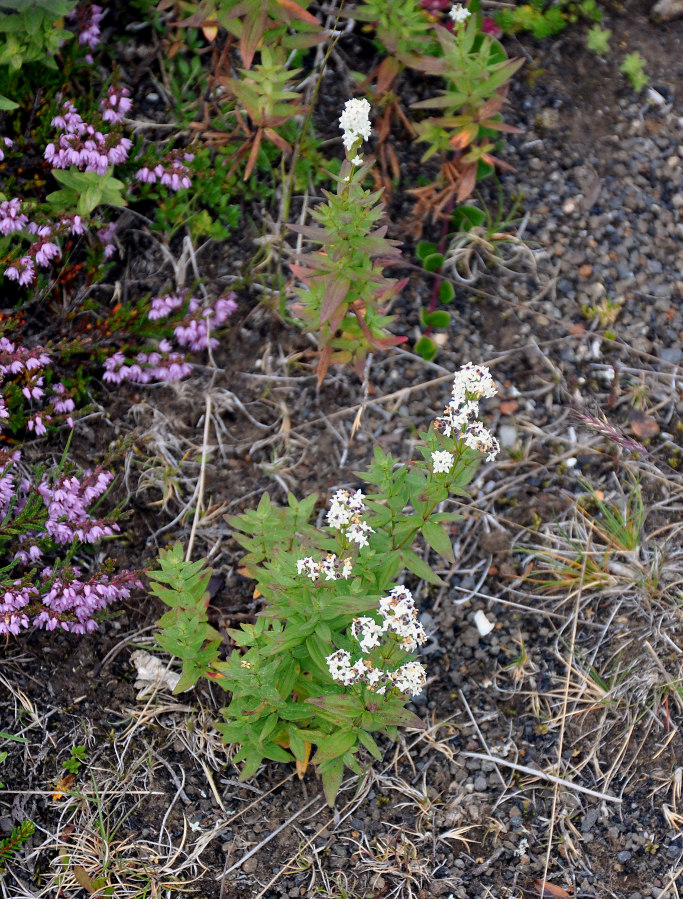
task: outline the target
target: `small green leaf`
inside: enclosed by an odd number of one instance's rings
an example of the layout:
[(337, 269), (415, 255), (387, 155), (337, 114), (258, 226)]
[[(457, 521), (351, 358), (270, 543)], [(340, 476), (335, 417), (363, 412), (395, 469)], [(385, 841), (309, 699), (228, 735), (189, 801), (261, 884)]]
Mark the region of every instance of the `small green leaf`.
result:
[(454, 229), (457, 231), (469, 231), (473, 227), (479, 227), (483, 225), (486, 219), (486, 213), (477, 207), (469, 205), (463, 205), (454, 210), (452, 218)]
[(421, 317), (424, 325), (439, 329), (444, 329), (448, 327), (450, 323), (450, 316), (448, 312), (441, 310), (437, 310), (430, 313), (426, 313)]
[(422, 534), (427, 543), (443, 558), (452, 563), (455, 562), (451, 541), (445, 530), (440, 526), (430, 521), (426, 521), (422, 527)]
[(451, 303), (455, 296), (455, 290), (451, 282), (447, 280), (443, 280), (439, 286), (438, 297), (441, 303), (446, 304)]
[(443, 255), (437, 252), (438, 253), (433, 253), (427, 256), (422, 260), (424, 269), (430, 272), (434, 272), (440, 270), (444, 261)]
[(415, 347), (415, 352), (426, 361), (431, 361), (438, 355), (438, 345), (430, 338), (423, 335), (418, 341)]
[(644, 70), (644, 63), (645, 61), (638, 51), (634, 51), (626, 56), (619, 69), (622, 73), (626, 74), (630, 81), (634, 90), (638, 93), (648, 84), (649, 79)]
[(403, 550), (402, 555), (403, 561), (405, 566), (418, 577), (438, 586), (445, 586), (444, 582), (430, 567), (426, 562), (410, 550)]
[(357, 744), (357, 736), (352, 730), (346, 729), (340, 729), (340, 730), (324, 739), (319, 745), (314, 757), (312, 760), (313, 764), (318, 765), (343, 756)]
[(327, 802), (331, 808), (334, 804), (335, 798), (340, 788), (343, 776), (344, 764), (342, 760), (334, 760), (322, 773), (323, 786)]
[(0, 110), (6, 111), (10, 111), (18, 108), (19, 104), (4, 96), (0, 94)]
[(610, 29), (603, 29), (597, 24), (591, 28), (587, 34), (586, 44), (588, 49), (599, 55), (603, 55), (609, 52), (609, 39), (612, 33)]
[(434, 243), (426, 241), (419, 241), (416, 248), (416, 254), (420, 261), (424, 261), (427, 257), (436, 253), (437, 251), (437, 247)]

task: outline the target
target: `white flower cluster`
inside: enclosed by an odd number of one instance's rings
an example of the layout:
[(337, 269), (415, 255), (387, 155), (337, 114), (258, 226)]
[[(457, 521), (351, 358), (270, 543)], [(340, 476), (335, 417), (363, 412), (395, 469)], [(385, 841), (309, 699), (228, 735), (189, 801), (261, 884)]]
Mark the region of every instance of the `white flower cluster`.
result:
[(326, 658), (332, 679), (348, 686), (357, 683), (364, 682), (375, 694), (384, 695), (388, 689), (395, 687), (401, 692), (416, 696), (421, 692), (426, 682), (426, 673), (420, 662), (412, 661), (405, 664), (393, 671), (387, 671), (374, 667), (371, 661), (362, 657), (352, 664), (350, 653), (345, 650), (339, 650)]
[(345, 490), (338, 490), (332, 497), (331, 505), (326, 517), (329, 526), (337, 530), (341, 530), (349, 540), (355, 543), (361, 548), (368, 545), (367, 534), (375, 531), (361, 518), (365, 508), (364, 502), (365, 496), (359, 489), (353, 495)]
[(319, 576), (324, 575), (326, 581), (341, 579), (347, 580), (352, 575), (352, 561), (350, 557), (342, 559), (333, 554), (328, 554), (325, 559), (318, 562), (311, 557), (306, 557), (297, 561), (297, 571), (299, 575), (303, 575), (313, 581), (317, 580)]
[[(401, 585), (390, 590), (389, 595), (380, 599), (379, 612), (383, 619), (382, 625), (366, 616), (355, 619), (351, 626), (351, 634), (358, 643), (362, 652), (366, 653), (379, 646), (385, 633), (392, 633), (398, 636), (404, 649), (412, 652), (427, 639), (424, 629), (417, 619), (417, 613), (411, 592)], [(350, 652), (340, 649), (326, 658), (331, 677), (346, 685), (363, 682), (374, 692), (383, 695), (389, 688), (396, 687), (400, 692), (416, 695), (422, 690), (426, 681), (426, 672), (418, 661), (411, 661), (392, 671), (376, 668), (370, 660), (362, 657), (352, 664)]]
[(383, 630), (394, 633), (401, 638), (403, 648), (409, 651), (413, 651), (427, 640), (424, 629), (417, 619), (417, 612), (412, 594), (405, 586), (396, 586), (390, 591), (389, 595), (380, 599), (379, 608), (380, 613), (384, 620)]
[(469, 10), (460, 3), (455, 3), (451, 8), (449, 14), (455, 24), (462, 24), (469, 18), (471, 14)]
[[(442, 416), (436, 419), (435, 425), (447, 438), (456, 432), (470, 448), (486, 453), (486, 461), (492, 461), (500, 450), (499, 443), (480, 421), (471, 421), (479, 412), (479, 400), (496, 395), (497, 389), (487, 366), (468, 363), (455, 373), (451, 399)], [(454, 456), (445, 450), (432, 453), (433, 471), (437, 473), (450, 471)]]
[(446, 473), (450, 471), (452, 467), (454, 459), (453, 453), (446, 451), (436, 451), (432, 453), (433, 471), (435, 473)]
[[(361, 140), (369, 140), (371, 132), (371, 127), (369, 116), (371, 107), (367, 99), (354, 99), (346, 101), (343, 112), (339, 119), (339, 124), (344, 133), (342, 139), (345, 149), (349, 151)], [(362, 160), (357, 154), (352, 162), (356, 165), (362, 164)]]

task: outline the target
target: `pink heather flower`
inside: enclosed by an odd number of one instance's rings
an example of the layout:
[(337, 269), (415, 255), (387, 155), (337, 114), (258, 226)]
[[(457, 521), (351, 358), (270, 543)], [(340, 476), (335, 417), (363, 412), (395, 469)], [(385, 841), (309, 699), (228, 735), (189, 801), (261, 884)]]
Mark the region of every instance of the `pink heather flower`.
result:
[(104, 247), (103, 256), (105, 260), (109, 259), (116, 253), (117, 249), (114, 239), (116, 228), (116, 222), (110, 222), (104, 228), (97, 230), (97, 235)]
[(189, 316), (175, 327), (174, 332), (176, 339), (181, 346), (187, 346), (194, 352), (199, 352), (209, 347), (214, 348), (218, 345), (218, 341), (208, 335), (223, 326), (237, 307), (233, 293), (226, 297), (220, 297), (210, 305), (202, 308), (199, 300), (191, 298), (189, 302)]
[[(36, 435), (41, 436), (45, 435), (47, 431), (40, 414), (36, 414), (34, 417), (29, 419), (27, 423), (28, 429), (30, 431), (35, 431)], [(51, 419), (50, 415), (44, 415), (46, 421), (52, 420)]]
[(17, 281), (22, 286), (26, 286), (32, 283), (35, 278), (35, 271), (33, 261), (29, 256), (24, 256), (13, 265), (5, 269), (4, 275), (9, 279)]
[(178, 294), (169, 294), (152, 298), (150, 311), (148, 313), (148, 320), (157, 320), (167, 317), (172, 311), (181, 307), (185, 301), (185, 296)]
[(132, 106), (130, 98), (130, 91), (124, 87), (117, 89), (112, 86), (108, 90), (107, 97), (100, 99), (100, 108), (103, 110), (102, 115), (103, 121), (113, 123), (119, 123), (123, 121), (125, 114), (129, 112)]
[(142, 183), (154, 184), (158, 180), (162, 184), (172, 190), (177, 191), (191, 187), (191, 182), (189, 169), (185, 163), (190, 162), (194, 159), (194, 154), (177, 150), (171, 150), (155, 167), (144, 166), (137, 171), (136, 178)]
[(44, 381), (43, 377), (38, 378), (31, 384), (22, 388), (23, 393), (27, 399), (39, 399), (45, 394), (42, 388)]
[[(79, 44), (86, 45), (91, 49), (95, 49), (99, 45), (101, 35), (100, 24), (105, 12), (102, 7), (96, 4), (92, 4), (81, 11), (79, 24), (81, 29), (78, 36)], [(79, 14), (75, 9), (70, 13), (69, 17), (73, 19)]]
[(135, 177), (139, 182), (152, 184), (156, 182), (157, 176), (154, 171), (145, 166), (136, 171)]
[[(10, 138), (5, 137), (0, 139), (0, 142), (5, 144), (5, 147), (10, 148), (14, 145)], [(5, 157), (4, 152), (0, 146), (0, 161), (3, 161)]]
[(29, 222), (28, 217), (20, 212), (21, 204), (19, 199), (15, 198), (8, 201), (4, 201), (0, 202), (0, 234), (6, 235), (24, 229)]
[(37, 264), (43, 267), (49, 266), (51, 260), (58, 257), (61, 253), (60, 248), (54, 243), (49, 241), (38, 243), (38, 248), (35, 254), (35, 260)]

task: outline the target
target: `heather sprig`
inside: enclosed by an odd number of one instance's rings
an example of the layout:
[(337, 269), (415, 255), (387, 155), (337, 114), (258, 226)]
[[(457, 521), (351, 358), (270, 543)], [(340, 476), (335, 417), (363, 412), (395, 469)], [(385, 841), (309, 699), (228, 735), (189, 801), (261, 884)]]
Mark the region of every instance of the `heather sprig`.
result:
[(496, 391), (487, 367), (467, 364), (455, 375), (450, 402), (429, 431), (420, 435), (422, 460), (404, 464), (377, 447), (372, 465), (358, 477), (373, 491), (338, 489), (332, 496), (321, 528), (309, 524), (317, 503), (316, 494), (299, 501), (290, 495), (287, 508), (275, 507), (266, 493), (256, 509), (228, 519), (238, 541), (247, 551), (240, 564), (256, 584), (265, 604), (255, 623), (228, 632), (237, 647), (226, 661), (219, 660), (219, 639), (206, 620), (208, 575), (198, 563), (183, 563), (180, 547), (161, 556), (161, 570), (151, 576), (170, 587), (153, 589), (171, 609), (161, 621), (160, 644), (183, 659), (183, 680), (177, 691), (191, 687), (203, 674), (232, 694), (218, 727), (225, 742), (239, 744), (234, 762), (243, 762), (242, 779), (253, 775), (265, 759), (296, 763), (301, 774), (310, 762), (320, 772), (328, 801), (333, 804), (346, 767), (360, 774), (359, 752), (364, 748), (377, 759), (383, 758), (375, 734), (397, 739), (399, 726), (422, 727), (421, 721), (404, 707), (407, 700), (424, 689), (429, 674), (415, 655), (427, 639), (414, 595), (402, 581), (404, 570), (436, 586), (444, 584), (414, 545), (419, 536), (438, 555), (453, 564), (454, 556), (447, 528), (459, 515), (439, 510), (451, 493), (462, 496), (484, 454), (492, 461), (499, 446), (477, 417), (481, 401)]
[(64, 462), (52, 475), (37, 467), (23, 468), (21, 451), (0, 449), (0, 551), (6, 563), (0, 571), (0, 634), (17, 634), (31, 626), (53, 630), (57, 628), (79, 634), (95, 630), (98, 625), (96, 616), (110, 604), (127, 597), (140, 582), (137, 574), (126, 570), (113, 574), (110, 564), (95, 573), (86, 574), (73, 558), (85, 544), (95, 544), (118, 531), (120, 527), (112, 517), (98, 517), (90, 510), (105, 495), (114, 475), (100, 467), (81, 473), (66, 468)]
[(31, 348), (27, 348), (5, 337), (0, 337), (0, 431), (6, 429), (15, 434), (25, 429), (39, 436), (46, 435), (48, 428), (65, 423), (72, 428), (75, 405), (72, 393), (61, 381), (53, 381), (51, 351), (47, 348), (38, 345)]
[(300, 255), (291, 270), (304, 286), (297, 289), (300, 308), (296, 312), (307, 327), (318, 334), (320, 354), (318, 365), (318, 384), (322, 382), (330, 365), (352, 362), (360, 372), (368, 352), (373, 349), (383, 349), (403, 343), (407, 338), (392, 336), (386, 329), (394, 318), (384, 314), (384, 306), (406, 283), (385, 276), (383, 270), (400, 259), (399, 241), (386, 239), (387, 224), (380, 224), (385, 214), (380, 192), (363, 189), (363, 182), (372, 165), (362, 162), (361, 146), (371, 135), (370, 106), (367, 100), (352, 99), (347, 102), (339, 120), (346, 156), (337, 180), (337, 192), (322, 191), (328, 202), (318, 206), (311, 214), (317, 225), (290, 225), (291, 230), (321, 247), (317, 252)]
[[(118, 351), (105, 360), (103, 380), (113, 383), (128, 381), (141, 383), (178, 381), (192, 372), (193, 367), (182, 350), (186, 349), (195, 354), (219, 346), (218, 335), (223, 331), (230, 316), (237, 307), (235, 294), (229, 293), (221, 296), (212, 301), (203, 301), (182, 291), (177, 293), (159, 295), (151, 299), (145, 320), (135, 328), (137, 333), (148, 340), (149, 346), (132, 356), (127, 354), (125, 350)], [(155, 339), (159, 332), (163, 335), (160, 339)]]
[[(57, 135), (44, 146), (43, 157), (52, 169), (52, 176), (61, 185), (60, 189), (49, 193), (42, 203), (16, 196), (8, 198), (0, 193), (0, 235), (8, 239), (0, 240), (0, 263), (5, 262), (4, 276), (24, 287), (34, 285), (39, 268), (48, 269), (63, 256), (63, 242), (70, 237), (84, 236), (91, 227), (101, 246), (103, 259), (109, 259), (117, 252), (113, 236), (116, 225), (99, 214), (93, 219), (95, 210), (125, 207), (136, 190), (144, 194), (147, 185), (158, 183), (164, 190), (174, 193), (186, 190), (192, 186), (188, 165), (194, 158), (193, 153), (174, 148), (162, 156), (146, 154), (145, 163), (137, 169), (134, 176), (124, 174), (125, 182), (114, 176), (114, 169), (128, 162), (132, 141), (123, 134), (124, 121), (132, 106), (129, 90), (124, 86), (110, 85), (99, 101), (99, 110), (83, 117), (71, 100), (65, 100), (50, 122)], [(13, 146), (13, 139), (5, 137), (0, 142), (0, 161)]]

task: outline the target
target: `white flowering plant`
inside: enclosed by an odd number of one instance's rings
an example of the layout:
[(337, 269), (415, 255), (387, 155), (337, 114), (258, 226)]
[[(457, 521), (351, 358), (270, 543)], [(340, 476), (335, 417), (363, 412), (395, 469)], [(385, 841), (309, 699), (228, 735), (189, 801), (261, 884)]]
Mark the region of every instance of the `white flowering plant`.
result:
[(319, 225), (290, 225), (291, 230), (320, 245), (319, 251), (300, 255), (291, 270), (302, 285), (298, 290), (297, 314), (307, 327), (318, 334), (320, 354), (318, 365), (318, 384), (322, 383), (330, 364), (353, 363), (360, 372), (367, 354), (372, 349), (384, 349), (405, 342), (406, 338), (393, 336), (386, 329), (394, 318), (383, 313), (385, 305), (406, 283), (385, 277), (382, 269), (400, 259), (399, 242), (386, 238), (387, 224), (380, 224), (385, 214), (380, 192), (363, 189), (363, 182), (371, 167), (361, 157), (361, 145), (371, 136), (370, 105), (366, 99), (352, 99), (347, 102), (339, 120), (346, 156), (337, 179), (337, 193), (323, 191), (328, 203), (319, 205), (311, 214)]
[(191, 564), (183, 581), (181, 558), (162, 557), (162, 571), (150, 577), (167, 585), (153, 589), (172, 609), (163, 617), (160, 644), (183, 659), (183, 675), (175, 692), (190, 688), (203, 673), (233, 695), (217, 726), (225, 742), (240, 745), (233, 761), (244, 762), (241, 779), (255, 775), (264, 760), (295, 762), (301, 777), (310, 763), (320, 772), (328, 801), (333, 804), (346, 767), (360, 774), (359, 752), (366, 750), (379, 761), (383, 757), (376, 735), (397, 739), (399, 726), (422, 728), (421, 720), (405, 706), (410, 697), (422, 692), (428, 676), (416, 653), (427, 638), (411, 590), (400, 581), (405, 571), (433, 585), (444, 584), (414, 545), (419, 538), (448, 563), (455, 561), (447, 527), (460, 516), (440, 508), (450, 495), (462, 496), (483, 455), (492, 460), (499, 448), (496, 440), (477, 419), (480, 399), (495, 394), (495, 386), (487, 367), (468, 364), (456, 374), (450, 403), (428, 432), (420, 434), (422, 460), (405, 464), (376, 447), (370, 470), (358, 474), (370, 491), (339, 489), (334, 493), (321, 527), (309, 523), (318, 502), (315, 493), (300, 501), (290, 495), (287, 508), (276, 507), (266, 493), (256, 509), (228, 519), (238, 542), (247, 550), (241, 568), (256, 581), (255, 596), (263, 597), (264, 607), (253, 623), (228, 631), (236, 647), (226, 662), (219, 659), (219, 634), (206, 623), (208, 573)]

